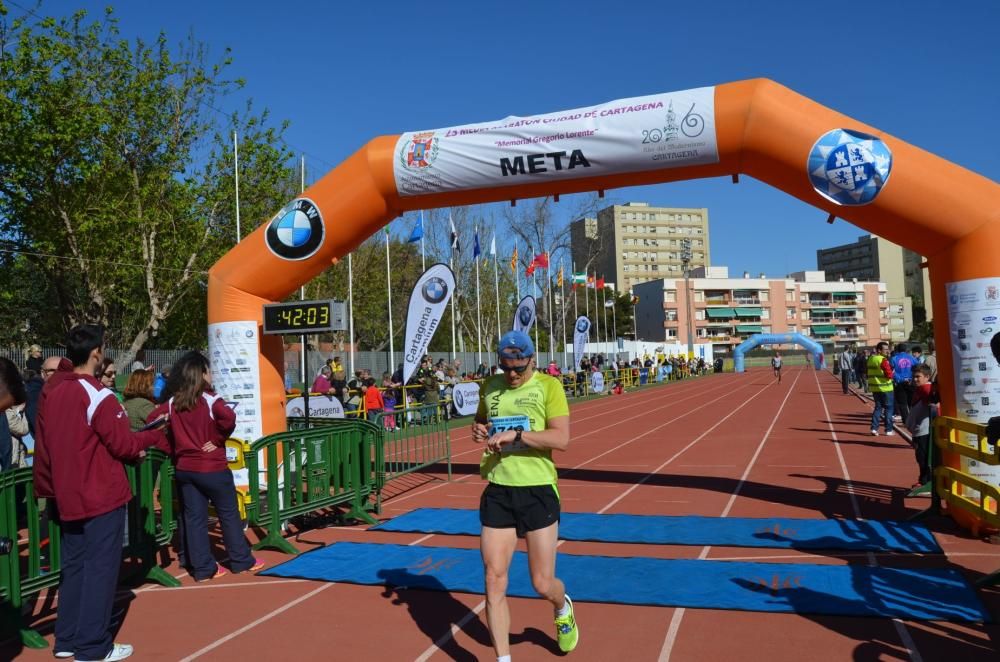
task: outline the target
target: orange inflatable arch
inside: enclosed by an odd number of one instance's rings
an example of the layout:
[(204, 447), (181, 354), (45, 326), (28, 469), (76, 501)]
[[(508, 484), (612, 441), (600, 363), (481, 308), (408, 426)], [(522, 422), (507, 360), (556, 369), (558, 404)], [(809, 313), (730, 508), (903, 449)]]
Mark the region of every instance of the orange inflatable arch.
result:
[[(946, 283), (1000, 276), (1000, 265), (987, 247), (1000, 247), (1000, 186), (990, 180), (814, 102), (768, 79), (754, 79), (694, 90), (611, 102), (590, 108), (439, 130), (374, 138), (220, 259), (210, 271), (208, 293), (209, 344), (214, 369), (238, 347), (226, 340), (238, 336), (243, 348), (258, 346), (257, 366), (231, 381), (229, 388), (253, 388), (241, 413), (255, 427), (246, 433), (267, 434), (285, 429), (282, 339), (259, 335), (263, 304), (280, 301), (405, 211), (538, 197), (699, 178), (747, 174), (877, 235), (927, 256), (933, 301), (946, 302)], [(946, 307), (939, 305), (934, 323), (944, 415), (956, 415), (952, 351)]]

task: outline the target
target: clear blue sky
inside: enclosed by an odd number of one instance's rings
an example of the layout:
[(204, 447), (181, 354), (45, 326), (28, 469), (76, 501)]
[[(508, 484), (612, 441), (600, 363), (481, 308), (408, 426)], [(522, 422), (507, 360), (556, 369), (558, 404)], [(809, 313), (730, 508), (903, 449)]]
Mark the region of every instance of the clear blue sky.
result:
[[(930, 0), (818, 3), (797, 0), (701, 3), (554, 1), (519, 3), (441, 2), (307, 2), (171, 0), (171, 2), (113, 2), (125, 36), (153, 39), (162, 28), (176, 44), (191, 31), (219, 56), (227, 45), (233, 49), (233, 73), (248, 80), (245, 95), (292, 123), (286, 138), (315, 174), (332, 168), (374, 136), (574, 108), (625, 97), (687, 89), (755, 77), (769, 77), (821, 103), (1000, 182), (1000, 3), (993, 0)], [(824, 213), (747, 177), (736, 187), (726, 178), (611, 191), (615, 201), (647, 201), (655, 205), (709, 208), (713, 264), (774, 275), (815, 267), (815, 248), (853, 241), (864, 232), (843, 221), (828, 226)], [(50, 0), (42, 4), (41, 14), (87, 8), (97, 17), (108, 1)], [(17, 15), (31, 0), (15, 0), (10, 13)]]

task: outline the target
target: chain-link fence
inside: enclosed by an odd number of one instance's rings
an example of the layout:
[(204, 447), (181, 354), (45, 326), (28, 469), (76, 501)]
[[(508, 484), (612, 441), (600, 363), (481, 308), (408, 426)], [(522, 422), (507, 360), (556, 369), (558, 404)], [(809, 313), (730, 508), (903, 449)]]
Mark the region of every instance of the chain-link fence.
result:
[[(154, 366), (158, 371), (173, 364), (178, 358), (189, 350), (183, 349), (148, 349), (141, 351), (138, 360), (146, 367)], [(26, 367), (27, 356), (24, 349), (14, 348), (0, 348), (0, 355), (10, 360), (23, 371)], [(123, 358), (126, 350), (122, 349), (106, 347), (104, 351), (105, 356), (115, 361), (120, 373), (127, 375), (130, 371), (131, 365), (126, 366), (118, 365), (119, 358)], [(51, 356), (65, 356), (65, 348), (42, 347), (42, 360)]]

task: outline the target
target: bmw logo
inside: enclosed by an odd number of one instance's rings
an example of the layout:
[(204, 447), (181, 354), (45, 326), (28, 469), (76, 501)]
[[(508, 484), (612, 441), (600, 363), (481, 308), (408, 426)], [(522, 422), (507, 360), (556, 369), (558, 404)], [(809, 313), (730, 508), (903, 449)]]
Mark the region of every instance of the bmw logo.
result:
[(439, 277), (432, 277), (424, 283), (422, 290), (422, 294), (425, 300), (432, 304), (437, 304), (444, 300), (448, 294), (448, 287), (446, 282)]
[(590, 325), (588, 320), (584, 318), (579, 320), (576, 325), (577, 332), (583, 333), (588, 331)]
[(532, 311), (527, 306), (520, 308), (518, 315), (519, 315), (519, 319), (522, 325), (526, 326), (531, 325), (533, 316)]
[(288, 260), (304, 260), (314, 255), (323, 244), (325, 233), (325, 228), (319, 208), (310, 199), (300, 198), (292, 202), (280, 211), (268, 225), (265, 235), (265, 244), (278, 257)]
[(460, 391), (456, 390), (454, 393), (454, 398), (456, 406), (460, 409), (464, 407), (464, 397)]
[(835, 129), (824, 134), (814, 145), (808, 159), (808, 173), (814, 189), (823, 197), (839, 205), (856, 206), (871, 203), (888, 181), (892, 166), (892, 153), (886, 144), (876, 136), (844, 129)]

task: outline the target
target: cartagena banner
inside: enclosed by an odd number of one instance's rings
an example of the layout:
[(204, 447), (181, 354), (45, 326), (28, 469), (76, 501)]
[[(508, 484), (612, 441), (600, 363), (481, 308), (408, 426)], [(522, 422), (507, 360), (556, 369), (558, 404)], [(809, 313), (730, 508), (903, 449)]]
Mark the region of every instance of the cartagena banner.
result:
[(578, 317), (574, 326), (573, 355), (574, 355), (575, 369), (579, 371), (584, 352), (585, 346), (589, 338), (589, 333), (591, 326), (590, 320), (585, 316)]
[(443, 315), (455, 288), (454, 274), (447, 265), (438, 263), (428, 268), (416, 283), (410, 297), (405, 332), (405, 341), (403, 359), (403, 384), (407, 383), (418, 367), (423, 356)]
[[(345, 418), (343, 406), (337, 398), (327, 395), (309, 395), (309, 418)], [(305, 397), (299, 396), (288, 400), (286, 407), (286, 416), (291, 417), (305, 417)]]
[(516, 331), (521, 331), (528, 334), (534, 323), (536, 318), (536, 303), (533, 296), (528, 295), (521, 299), (515, 312), (512, 329)]
[(394, 173), (397, 189), (402, 197), (443, 192), (528, 184), (713, 163), (719, 162), (714, 111), (714, 86), (689, 90), (624, 99), (584, 108), (523, 117), (511, 116), (500, 120), (441, 129), (402, 133), (394, 147)]
[(463, 382), (454, 386), (452, 397), (456, 412), (459, 416), (463, 416), (475, 414), (478, 408), (480, 396), (480, 387), (478, 383), (474, 382)]

